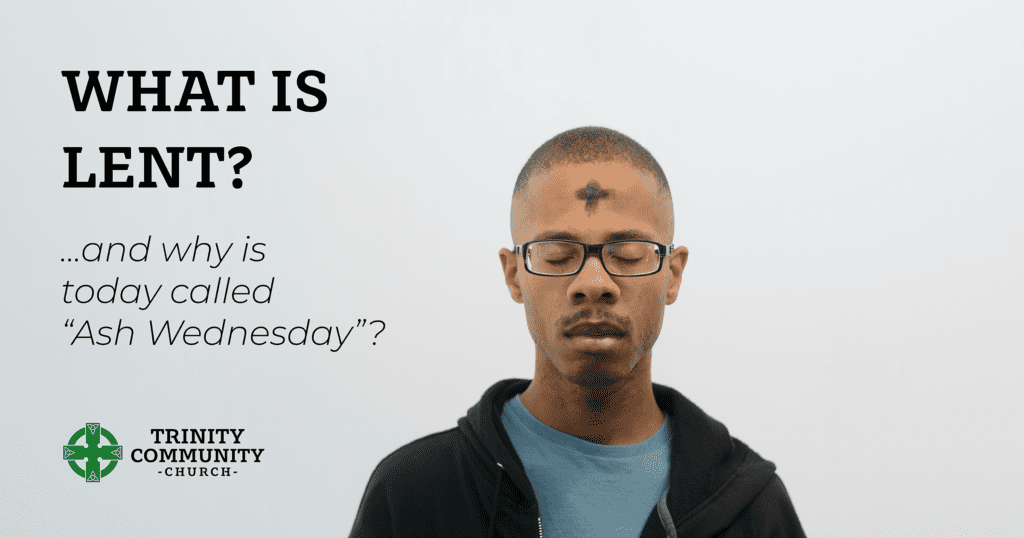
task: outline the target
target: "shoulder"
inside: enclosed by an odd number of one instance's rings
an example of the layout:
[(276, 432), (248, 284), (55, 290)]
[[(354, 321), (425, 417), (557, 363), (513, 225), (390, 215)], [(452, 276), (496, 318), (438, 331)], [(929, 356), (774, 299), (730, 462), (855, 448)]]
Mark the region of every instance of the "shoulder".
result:
[(458, 451), (460, 442), (460, 433), (456, 427), (446, 430), (430, 434), (410, 442), (396, 449), (382, 459), (371, 475), (370, 483), (382, 483), (403, 488), (434, 479), (455, 463), (455, 456)]
[(746, 509), (746, 520), (752, 536), (759, 536), (781, 538), (806, 538), (792, 501), (781, 479), (776, 473), (768, 483)]
[(459, 493), (452, 480), (458, 480), (457, 463), (459, 432), (454, 428), (425, 436), (400, 447), (384, 457), (372, 472), (360, 503), (350, 536), (354, 537), (415, 534), (421, 525), (437, 516), (443, 507), (435, 504)]

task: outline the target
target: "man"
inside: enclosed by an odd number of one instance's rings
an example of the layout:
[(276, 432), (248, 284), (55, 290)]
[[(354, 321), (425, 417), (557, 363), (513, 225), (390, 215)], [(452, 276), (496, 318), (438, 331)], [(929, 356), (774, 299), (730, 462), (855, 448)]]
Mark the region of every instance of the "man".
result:
[(583, 127), (559, 134), (536, 150), (521, 171), (513, 193), (511, 227), (515, 247), (498, 253), (512, 300), (523, 304), (536, 350), (534, 379), (507, 379), (492, 385), (454, 428), (410, 442), (383, 459), (371, 475), (350, 536), (597, 537), (803, 537), (803, 530), (774, 464), (761, 457), (673, 388), (651, 383), (652, 348), (660, 332), (665, 305), (675, 302), (689, 251), (684, 247), (673, 247), (674, 215), (666, 176), (651, 154), (627, 136), (607, 128)]

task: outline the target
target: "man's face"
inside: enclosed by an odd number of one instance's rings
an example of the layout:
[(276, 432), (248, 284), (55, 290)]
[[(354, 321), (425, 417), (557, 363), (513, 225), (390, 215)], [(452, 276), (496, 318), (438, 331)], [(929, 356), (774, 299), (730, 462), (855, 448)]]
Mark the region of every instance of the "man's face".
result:
[[(666, 258), (660, 271), (652, 275), (626, 277), (609, 275), (596, 254), (587, 257), (579, 273), (568, 276), (540, 276), (526, 272), (523, 257), (503, 248), (500, 254), (507, 284), (514, 300), (524, 304), (530, 332), (537, 346), (538, 360), (548, 362), (540, 366), (579, 386), (605, 387), (627, 377), (641, 360), (649, 361), (652, 347), (660, 332), (665, 306), (675, 301), (687, 255), (686, 248), (679, 248)], [(622, 239), (643, 239), (665, 244), (671, 244), (673, 223), (671, 201), (661, 192), (656, 179), (624, 162), (611, 162), (557, 165), (532, 177), (526, 189), (513, 204), (512, 234), (516, 244), (542, 239), (567, 239), (589, 244), (599, 244)]]

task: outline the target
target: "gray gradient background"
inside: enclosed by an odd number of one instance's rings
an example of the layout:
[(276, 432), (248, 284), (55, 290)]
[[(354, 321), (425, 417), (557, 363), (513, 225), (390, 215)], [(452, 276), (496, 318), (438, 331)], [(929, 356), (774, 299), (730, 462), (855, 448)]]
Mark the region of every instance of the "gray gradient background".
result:
[[(469, 3), (340, 7), (290, 3), (6, 4), (0, 26), (3, 177), (0, 312), (0, 536), (347, 536), (369, 474), (382, 457), (404, 443), (454, 425), (492, 382), (506, 377), (533, 377), (533, 349), (521, 307), (508, 297), (496, 252), (509, 244), (508, 211), (514, 177), (535, 147), (562, 130), (590, 123), (619, 129), (647, 146), (672, 182), (676, 213), (675, 243), (691, 249), (678, 303), (669, 307), (654, 355), (653, 380), (681, 391), (778, 466), (809, 536), (1012, 536), (1024, 533), (1024, 466), (1021, 462), (1022, 356), (1024, 7), (1018, 2), (869, 1), (826, 6), (819, 2), (725, 3), (629, 8), (607, 3), (487, 7)], [(59, 446), (87, 421), (101, 421), (128, 448), (151, 446), (150, 428), (246, 428), (242, 446), (266, 448), (262, 463), (242, 465), (231, 478), (166, 478), (157, 464), (122, 463), (101, 485), (85, 484), (59, 459)], [(64, 146), (82, 146), (81, 171), (100, 171), (99, 146), (132, 146), (131, 174), (142, 175), (138, 146), (236, 146), (252, 148), (243, 190), (229, 189), (226, 162), (215, 168), (216, 190), (190, 189), (197, 165), (182, 160), (184, 188), (67, 190)], [(388, 325), (373, 347), (371, 332), (355, 333), (338, 354), (311, 347), (154, 347), (144, 343), (148, 318), (217, 323), (288, 325), (328, 322), (347, 328), (358, 318), (383, 319)], [(128, 113), (130, 78), (122, 78), (113, 112), (74, 112), (61, 70), (171, 70), (167, 101), (177, 104), (187, 68), (206, 71), (220, 112)], [(63, 281), (98, 283), (201, 283), (221, 276), (258, 284), (276, 277), (272, 305), (179, 306), (160, 301), (147, 312), (115, 305), (62, 305)], [(60, 264), (89, 241), (190, 241), (198, 234), (205, 240), (240, 243), (248, 236), (267, 243), (267, 261), (211, 269), (200, 264)], [(270, 70), (324, 71), (329, 105), (320, 113), (272, 113), (275, 86)], [(134, 347), (69, 347), (65, 318), (130, 321), (138, 328)], [(230, 89), (214, 85), (216, 70), (255, 70), (257, 85), (243, 87), (245, 113), (225, 112)]]

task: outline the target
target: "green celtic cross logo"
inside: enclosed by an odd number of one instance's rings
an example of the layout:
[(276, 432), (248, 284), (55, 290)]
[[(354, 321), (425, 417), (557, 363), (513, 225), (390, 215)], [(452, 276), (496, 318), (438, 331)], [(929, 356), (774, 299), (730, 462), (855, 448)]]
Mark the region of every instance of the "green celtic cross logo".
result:
[[(123, 450), (114, 437), (109, 431), (101, 428), (99, 423), (87, 423), (85, 428), (80, 429), (72, 435), (67, 445), (63, 446), (63, 458), (78, 475), (85, 478), (87, 482), (100, 482), (100, 478), (108, 475), (115, 467), (118, 461), (122, 459)], [(86, 467), (84, 471), (75, 460), (86, 460)], [(109, 444), (105, 446), (99, 446), (101, 436), (105, 438)], [(84, 435), (86, 444), (82, 446), (76, 444)], [(100, 459), (107, 460), (107, 465), (101, 469), (100, 464)]]

